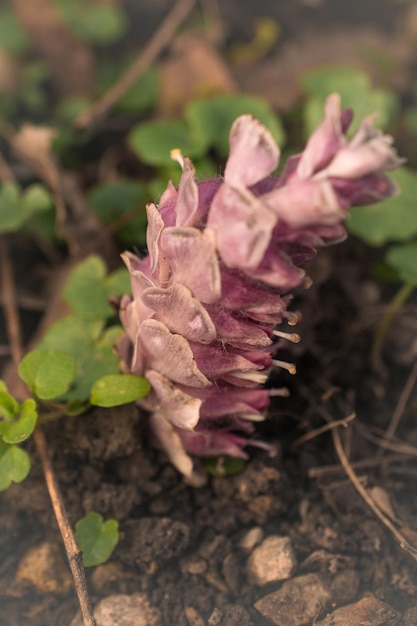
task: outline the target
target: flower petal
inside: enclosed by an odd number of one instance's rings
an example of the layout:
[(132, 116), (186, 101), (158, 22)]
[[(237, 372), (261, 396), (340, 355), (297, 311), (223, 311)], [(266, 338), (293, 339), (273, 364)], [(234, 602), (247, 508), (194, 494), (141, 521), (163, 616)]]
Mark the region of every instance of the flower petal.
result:
[(200, 415), (200, 408), (202, 404), (202, 400), (189, 395), (182, 391), (167, 377), (154, 370), (147, 370), (146, 377), (152, 386), (153, 391), (157, 397), (159, 406), (154, 408), (166, 417), (164, 418), (176, 427), (191, 430), (197, 425)]
[(139, 335), (139, 342), (145, 354), (148, 365), (148, 369), (154, 369), (164, 375), (169, 377), (172, 381), (193, 387), (207, 386), (211, 384), (204, 374), (198, 368), (189, 343), (185, 338), (177, 334), (172, 334), (164, 324), (156, 320), (150, 319), (143, 322), (140, 328)]
[(249, 190), (242, 188), (233, 188), (225, 183), (219, 190), (214, 198), (208, 219), (207, 225), (216, 232), (216, 246), (223, 261), (228, 267), (249, 268), (254, 268), (260, 263), (271, 238), (272, 231), (277, 221), (277, 215), (258, 198), (253, 195)]
[(193, 470), (193, 463), (190, 457), (185, 450), (182, 440), (175, 428), (166, 420), (163, 414), (156, 411), (149, 417), (149, 423), (152, 433), (166, 453), (172, 464), (186, 477), (191, 477)]
[(304, 150), (298, 163), (297, 174), (300, 179), (306, 179), (310, 177), (318, 170), (326, 166), (341, 147), (345, 146), (346, 140), (343, 133), (341, 112), (340, 107), (340, 96), (334, 93), (327, 98), (325, 106), (325, 118), (311, 136)]
[(224, 178), (226, 183), (233, 186), (245, 186), (250, 187), (269, 175), (278, 167), (280, 151), (269, 131), (257, 120), (250, 115), (244, 115), (236, 119), (230, 131), (230, 154), (226, 165)]
[(216, 328), (207, 311), (199, 301), (193, 297), (188, 288), (180, 284), (174, 284), (165, 289), (155, 287), (144, 290), (142, 294), (142, 299), (145, 305), (155, 312), (155, 317), (166, 325), (171, 332), (177, 333), (189, 340), (204, 343), (210, 343), (216, 339)]
[(164, 227), (164, 222), (157, 207), (152, 203), (146, 206), (148, 223), (146, 235), (147, 246), (150, 259), (150, 266), (151, 272), (154, 276), (158, 265), (159, 257), (159, 241), (161, 233)]
[(325, 225), (338, 223), (347, 215), (340, 204), (330, 181), (313, 179), (299, 180), (295, 179), (288, 184), (265, 195), (263, 199), (276, 214), (280, 218), (293, 227), (299, 227), (317, 224)]
[(221, 293), (221, 287), (219, 263), (216, 251), (214, 234), (212, 230), (206, 229), (202, 232), (194, 228), (169, 227), (164, 230), (161, 237), (161, 248), (171, 266), (172, 276), (173, 281), (185, 285), (197, 299), (204, 303), (211, 303), (219, 300)]

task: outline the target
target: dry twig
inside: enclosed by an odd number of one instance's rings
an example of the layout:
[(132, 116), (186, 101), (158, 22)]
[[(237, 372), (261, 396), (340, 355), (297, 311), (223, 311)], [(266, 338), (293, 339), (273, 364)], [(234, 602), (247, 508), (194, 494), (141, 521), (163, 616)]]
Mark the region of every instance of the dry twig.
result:
[(358, 477), (354, 471), (344, 451), (338, 430), (334, 429), (332, 432), (334, 446), (342, 466), (358, 493), (379, 519), (398, 541), (401, 548), (407, 552), (417, 561), (417, 548), (409, 544), (403, 534), (397, 529), (395, 525), (385, 513), (380, 508), (375, 501), (370, 495), (367, 490), (361, 483)]
[[(33, 436), (37, 451), (40, 458), (47, 488), (64, 544), (83, 618), (84, 626), (96, 626), (96, 623), (87, 589), (81, 551), (77, 543), (69, 521), (47, 448), (46, 440), (41, 426), (37, 425)], [(23, 353), (19, 320), (17, 310), (15, 285), (5, 237), (0, 248), (0, 256), (1, 274), (4, 297), (4, 307), (8, 334), (10, 343), (13, 362), (16, 368), (22, 357)], [(20, 391), (19, 396), (27, 395), (26, 391)]]
[(74, 127), (79, 130), (85, 130), (92, 127), (100, 121), (113, 107), (126, 92), (132, 87), (135, 82), (156, 59), (163, 49), (168, 45), (179, 26), (189, 14), (194, 6), (196, 0), (178, 0), (171, 11), (167, 16), (135, 61), (112, 87), (97, 101), (87, 110), (81, 113), (74, 121)]
[(393, 438), (399, 423), (404, 412), (409, 399), (417, 380), (417, 360), (416, 360), (399, 398), (388, 427), (385, 433), (385, 439), (390, 442)]
[(290, 448), (293, 450), (297, 448), (307, 442), (319, 436), (332, 429), (343, 426), (347, 427), (350, 422), (356, 418), (356, 414), (352, 412), (352, 414), (345, 418), (328, 423), (303, 435), (295, 440)]

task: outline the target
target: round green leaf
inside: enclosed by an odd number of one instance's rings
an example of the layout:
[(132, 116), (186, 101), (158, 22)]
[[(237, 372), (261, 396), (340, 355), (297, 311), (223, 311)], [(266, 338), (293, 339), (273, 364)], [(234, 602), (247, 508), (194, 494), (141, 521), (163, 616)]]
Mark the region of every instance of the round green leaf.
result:
[(119, 372), (119, 365), (118, 358), (114, 353), (113, 346), (123, 330), (120, 326), (113, 326), (103, 332), (104, 320), (83, 317), (75, 315), (70, 315), (50, 326), (38, 347), (44, 349), (62, 350), (71, 354), (76, 361), (77, 368), (76, 375), (70, 389), (59, 399), (68, 402), (83, 402), (88, 400), (93, 383), (99, 378), (108, 374), (115, 374)]
[(145, 378), (134, 375), (126, 374), (119, 374), (117, 375), (108, 375), (101, 378), (94, 383), (91, 390), (90, 402), (94, 405), (104, 407), (110, 407), (117, 406), (133, 402), (149, 393), (150, 389), (150, 384)]
[(387, 262), (398, 272), (400, 278), (405, 282), (417, 286), (417, 241), (411, 243), (392, 247), (388, 252), (386, 258)]
[(97, 45), (107, 45), (119, 40), (126, 30), (128, 25), (125, 13), (117, 6), (106, 6), (102, 3), (80, 0), (55, 0), (61, 15), (64, 20), (68, 25), (80, 38)]
[(63, 289), (63, 297), (70, 307), (75, 313), (89, 317), (106, 318), (112, 315), (113, 311), (107, 301), (107, 291), (104, 282), (106, 275), (106, 267), (103, 260), (98, 255), (92, 255), (77, 265), (71, 273)]
[[(146, 70), (135, 82), (132, 86), (118, 101), (115, 106), (115, 110), (130, 114), (144, 113), (153, 109), (157, 103), (159, 91), (159, 69), (154, 65)], [(98, 59), (97, 76), (97, 80), (99, 91), (102, 94), (112, 87), (124, 72), (131, 66), (135, 59), (131, 54), (124, 58), (116, 57)]]
[(20, 413), (17, 418), (12, 421), (4, 422), (0, 422), (0, 435), (3, 439), (3, 441), (9, 444), (17, 444), (27, 439), (32, 433), (36, 425), (38, 416), (36, 402), (32, 399), (28, 399), (21, 404)]
[(99, 185), (93, 188), (89, 195), (89, 201), (100, 220), (107, 224), (111, 225), (116, 221), (126, 216), (130, 219), (118, 229), (117, 234), (125, 245), (129, 245), (142, 246), (146, 245), (146, 227), (147, 221), (145, 207), (147, 196), (143, 185), (139, 183), (127, 180), (119, 180)]
[(206, 142), (203, 136), (193, 136), (185, 122), (181, 120), (177, 120), (161, 119), (142, 123), (133, 128), (129, 136), (129, 143), (132, 149), (143, 162), (155, 166), (169, 165), (171, 162), (171, 151), (174, 149), (180, 149), (183, 154), (191, 158), (202, 156), (206, 149)]
[(25, 52), (29, 45), (29, 41), (25, 31), (16, 17), (15, 13), (10, 8), (2, 8), (0, 11), (0, 47), (7, 52), (13, 55), (17, 55)]
[(185, 111), (185, 116), (193, 135), (201, 138), (206, 150), (213, 146), (222, 157), (227, 157), (229, 150), (229, 132), (234, 121), (239, 115), (250, 114), (259, 119), (269, 130), (277, 143), (282, 147), (285, 141), (285, 133), (279, 119), (267, 102), (258, 97), (242, 94), (224, 94), (212, 98), (193, 101), (188, 104)]
[(72, 355), (66, 352), (49, 350), (49, 351), (38, 349), (27, 354), (23, 359), (19, 365), (18, 370), (20, 376), (37, 397), (46, 400), (56, 398), (65, 393), (74, 379), (76, 372), (76, 364)]
[(351, 66), (327, 66), (307, 73), (301, 79), (302, 85), (309, 96), (304, 109), (304, 117), (307, 137), (313, 132), (323, 118), (323, 108), (325, 100), (329, 94), (336, 92), (340, 94), (343, 108), (352, 108), (355, 113), (355, 119), (352, 125), (352, 130), (356, 129), (359, 121), (370, 114), (377, 112), (376, 123), (384, 129), (393, 119), (399, 107), (398, 99), (393, 92), (380, 89), (373, 88), (367, 74)]
[(0, 391), (0, 418), (3, 418), (7, 420), (11, 420), (18, 413), (19, 409), (19, 405), (17, 401), (6, 391)]
[(22, 199), (23, 206), (26, 216), (28, 217), (33, 214), (41, 212), (48, 211), (52, 208), (52, 197), (50, 193), (43, 185), (37, 184), (33, 184), (28, 187), (23, 194)]
[(18, 483), (23, 481), (27, 476), (30, 470), (30, 460), (28, 455), (25, 451), (14, 445), (8, 445), (0, 440), (0, 492), (6, 489), (10, 486), (12, 482)]
[(352, 207), (347, 224), (349, 230), (369, 244), (378, 246), (390, 241), (401, 241), (408, 240), (417, 235), (417, 212), (416, 208), (417, 178), (416, 172), (405, 166), (390, 174), (390, 178), (398, 185), (400, 193), (396, 196), (377, 204), (366, 207)]
[(118, 522), (114, 519), (110, 519), (104, 522), (103, 517), (99, 514), (95, 512), (91, 512), (77, 522), (75, 528), (75, 533), (76, 539), (83, 554), (83, 560), (86, 567), (94, 566), (107, 561), (119, 541)]
[(24, 222), (25, 218), (25, 212), (20, 200), (20, 190), (17, 184), (13, 182), (9, 182), (2, 185), (0, 189), (0, 233), (10, 232), (18, 230)]

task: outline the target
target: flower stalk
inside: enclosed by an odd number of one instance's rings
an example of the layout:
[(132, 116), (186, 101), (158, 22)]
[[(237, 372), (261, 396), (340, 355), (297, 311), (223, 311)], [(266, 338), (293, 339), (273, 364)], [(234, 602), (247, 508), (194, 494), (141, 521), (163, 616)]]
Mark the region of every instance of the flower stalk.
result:
[(124, 296), (120, 303), (120, 317), (126, 332), (117, 346), (123, 369), (145, 376), (153, 387), (150, 395), (139, 402), (150, 414), (149, 422), (155, 440), (164, 448), (175, 467), (191, 482), (198, 483), (201, 478), (197, 457), (226, 455), (246, 458), (245, 446), (249, 443), (274, 451), (273, 446), (251, 438), (255, 422), (264, 420), (271, 393), (262, 387), (273, 367), (281, 367), (295, 374), (295, 366), (274, 357), (283, 340), (298, 342), (300, 336), (277, 328), (285, 321), (290, 325), (297, 323), (297, 315), (287, 310), (293, 289), (308, 280), (302, 267), (315, 256), (317, 248), (342, 241), (347, 236), (343, 223), (351, 205), (372, 203), (394, 195), (396, 187), (383, 172), (396, 168), (402, 162), (392, 146), (392, 139), (374, 127), (372, 118), (365, 119), (351, 139), (345, 135), (352, 118), (351, 110), (340, 110), (340, 97), (333, 93), (326, 102), (324, 120), (310, 138), (303, 153), (289, 158), (280, 177), (271, 176), (279, 164), (280, 151), (269, 132), (259, 121), (248, 115), (238, 117), (230, 131), (230, 152), (223, 177), (197, 183), (192, 162), (175, 150), (173, 154), (184, 170), (177, 190), (170, 182), (159, 203), (148, 205), (147, 258), (141, 259), (128, 251), (122, 255), (131, 276), (132, 296)]

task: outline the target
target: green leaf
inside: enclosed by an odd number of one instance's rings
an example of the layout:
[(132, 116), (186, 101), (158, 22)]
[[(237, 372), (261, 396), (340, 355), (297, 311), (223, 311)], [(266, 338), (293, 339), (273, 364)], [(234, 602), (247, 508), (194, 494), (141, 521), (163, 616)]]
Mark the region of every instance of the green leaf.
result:
[(186, 123), (182, 120), (164, 119), (141, 123), (134, 127), (129, 136), (128, 140), (131, 147), (136, 154), (144, 163), (155, 166), (162, 166), (171, 164), (171, 151), (174, 149), (180, 149), (183, 154), (191, 158), (199, 157), (203, 155), (207, 147), (205, 138), (201, 135), (197, 136), (192, 135)]
[[(154, 64), (138, 78), (130, 89), (120, 98), (115, 106), (115, 110), (130, 114), (144, 113), (155, 108), (158, 99), (160, 79), (158, 69)], [(127, 58), (114, 60), (113, 58), (106, 58), (99, 61), (97, 72), (97, 80), (100, 93), (104, 93), (113, 85), (135, 60), (130, 54)]]
[(29, 47), (29, 41), (25, 31), (20, 24), (13, 11), (8, 8), (1, 8), (0, 13), (0, 47), (8, 53), (15, 55), (23, 54)]
[(399, 186), (400, 194), (377, 204), (366, 207), (353, 207), (350, 212), (350, 217), (347, 223), (349, 231), (363, 239), (367, 243), (375, 246), (379, 246), (389, 241), (401, 241), (408, 240), (417, 234), (417, 213), (416, 206), (417, 184), (417, 173), (409, 168), (403, 167), (390, 174), (390, 178)]
[(323, 108), (325, 100), (329, 94), (336, 92), (340, 94), (343, 108), (352, 108), (355, 113), (355, 119), (351, 129), (356, 130), (359, 120), (373, 113), (377, 113), (376, 122), (381, 128), (386, 128), (394, 118), (398, 110), (399, 104), (398, 99), (394, 93), (386, 90), (373, 88), (367, 74), (351, 66), (327, 66), (304, 74), (301, 80), (302, 85), (309, 96), (304, 109), (304, 117), (307, 137), (311, 134), (323, 119)]
[(130, 275), (127, 268), (123, 267), (117, 270), (116, 270), (110, 274), (107, 278), (105, 282), (106, 289), (109, 296), (118, 296), (131, 293), (131, 282)]
[(89, 201), (100, 220), (106, 224), (111, 225), (117, 220), (123, 219), (123, 216), (129, 217), (128, 221), (117, 230), (118, 235), (125, 245), (130, 246), (142, 246), (146, 245), (146, 227), (147, 221), (145, 207), (147, 197), (144, 186), (139, 183), (127, 180), (120, 180), (100, 185), (93, 188), (89, 195)]
[(22, 482), (27, 476), (30, 470), (30, 460), (28, 455), (25, 451), (14, 445), (9, 445), (0, 440), (0, 491), (7, 489), (11, 484), (12, 482), (17, 483)]
[(124, 330), (119, 326), (114, 326), (103, 332), (104, 321), (86, 318), (75, 315), (70, 315), (50, 327), (39, 344), (39, 348), (46, 349), (62, 350), (72, 355), (76, 362), (76, 375), (70, 390), (63, 395), (59, 400), (75, 404), (88, 400), (93, 383), (99, 378), (108, 374), (115, 374), (119, 372), (119, 364), (117, 356), (114, 354), (113, 347), (118, 337)]
[(244, 459), (239, 458), (225, 457), (219, 457), (213, 458), (204, 459), (203, 462), (204, 467), (209, 474), (219, 477), (224, 477), (242, 472), (245, 467), (246, 463)]
[(387, 253), (386, 258), (387, 262), (398, 272), (400, 279), (407, 283), (417, 286), (417, 241), (414, 242), (392, 247)]
[(61, 120), (67, 123), (72, 121), (76, 117), (88, 108), (91, 104), (91, 100), (85, 96), (78, 95), (80, 96), (72, 96), (60, 101), (57, 106), (55, 112), (57, 117)]
[(19, 375), (37, 397), (46, 400), (56, 398), (65, 393), (74, 379), (76, 371), (76, 366), (75, 361), (71, 354), (61, 351), (36, 349), (25, 356), (19, 365), (18, 369)]
[(150, 389), (150, 384), (145, 378), (134, 375), (124, 374), (108, 375), (97, 380), (92, 387), (90, 399), (91, 404), (103, 407), (110, 407), (117, 406), (133, 402), (143, 397), (149, 393)]
[(13, 419), (16, 414), (18, 413), (19, 409), (19, 405), (17, 401), (6, 391), (0, 391), (0, 418), (3, 418), (7, 420)]
[(22, 227), (27, 220), (33, 215), (42, 212), (48, 211), (52, 206), (52, 199), (50, 194), (42, 185), (36, 184), (29, 186), (22, 195), (18, 185), (12, 182), (3, 184), (0, 190), (0, 232), (10, 232), (15, 231)]
[(105, 319), (113, 315), (113, 311), (107, 301), (108, 292), (104, 283), (106, 275), (106, 267), (103, 260), (98, 255), (91, 255), (75, 267), (72, 271), (65, 285), (62, 293), (63, 297), (74, 313), (88, 317), (102, 318)]
[(17, 184), (12, 182), (10, 182), (2, 185), (0, 189), (0, 232), (10, 232), (18, 230), (25, 220), (25, 212), (20, 200), (20, 190)]
[(68, 25), (80, 38), (97, 45), (108, 45), (120, 39), (125, 32), (128, 25), (125, 13), (117, 6), (108, 5), (108, 6), (94, 2), (81, 0), (55, 0), (61, 16)]
[(225, 94), (207, 99), (194, 101), (188, 104), (185, 110), (185, 117), (188, 122), (192, 135), (200, 138), (204, 143), (206, 151), (209, 147), (214, 147), (222, 157), (227, 157), (229, 150), (229, 133), (234, 120), (239, 116), (245, 114), (251, 114), (262, 122), (269, 130), (280, 147), (285, 143), (285, 134), (280, 121), (267, 102), (257, 97), (243, 94)]
[(48, 105), (48, 91), (46, 85), (49, 75), (49, 70), (46, 64), (40, 61), (27, 61), (23, 64), (21, 72), (20, 89), (19, 95), (25, 106), (33, 113), (38, 114), (45, 111)]
[(52, 208), (53, 203), (51, 194), (45, 187), (39, 184), (32, 184), (23, 192), (22, 199), (23, 208), (27, 217), (37, 213), (48, 211)]
[(417, 107), (413, 107), (406, 111), (405, 116), (405, 121), (406, 125), (411, 132), (415, 135), (417, 135)]
[(21, 406), (19, 415), (16, 420), (5, 422), (0, 422), (0, 435), (3, 439), (3, 441), (9, 444), (17, 444), (27, 439), (32, 433), (36, 425), (38, 416), (36, 402), (32, 399), (27, 399)]
[(75, 526), (75, 533), (76, 539), (82, 551), (84, 564), (87, 567), (94, 566), (107, 561), (113, 551), (119, 540), (118, 523), (115, 519), (110, 519), (104, 522), (103, 517), (99, 514), (95, 512), (91, 512), (78, 521)]

